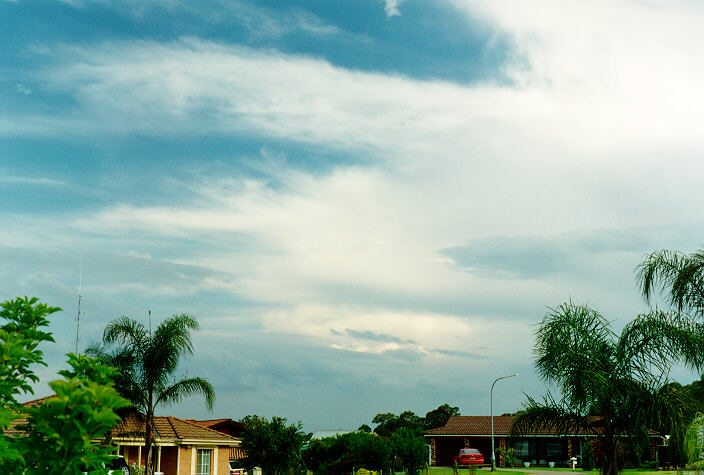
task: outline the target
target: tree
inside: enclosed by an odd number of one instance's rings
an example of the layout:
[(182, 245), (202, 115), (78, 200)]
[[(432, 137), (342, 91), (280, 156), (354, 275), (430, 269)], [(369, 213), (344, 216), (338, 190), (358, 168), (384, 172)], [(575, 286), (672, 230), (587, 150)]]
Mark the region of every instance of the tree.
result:
[(456, 416), (460, 415), (459, 407), (450, 406), (447, 402), (437, 408), (426, 413), (424, 421), (424, 429), (427, 431), (436, 428), (445, 426), (445, 425), (451, 416)]
[(399, 463), (401, 468), (405, 469), (410, 475), (415, 475), (424, 467), (427, 462), (427, 450), (424, 437), (415, 430), (410, 428), (402, 428), (392, 434), (391, 439), (393, 456)]
[(18, 416), (22, 406), (16, 401), (16, 396), (25, 393), (33, 394), (31, 383), (36, 383), (39, 379), (34, 372), (32, 365), (47, 365), (43, 360), (43, 352), (37, 347), (41, 342), (54, 342), (52, 334), (41, 329), (49, 325), (48, 316), (62, 309), (55, 307), (50, 307), (43, 303), (39, 303), (37, 298), (24, 297), (6, 301), (0, 304), (0, 318), (6, 322), (0, 328), (0, 390), (0, 468), (6, 467), (21, 466), (24, 462), (22, 455), (10, 439), (1, 436)]
[(684, 444), (690, 468), (700, 471), (704, 468), (704, 414), (698, 412), (689, 424), (686, 430)]
[(423, 432), (423, 419), (421, 418), (411, 411), (408, 410), (403, 412), (398, 416), (392, 413), (379, 413), (372, 419), (372, 423), (377, 424), (373, 432), (383, 437), (390, 437), (393, 433), (402, 428), (408, 428), (420, 433), (421, 435)]
[(113, 385), (112, 379), (115, 369), (100, 364), (97, 360), (88, 357), (68, 354), (71, 370), (63, 370), (58, 373), (66, 378), (48, 383), (56, 395), (41, 404), (23, 409), (28, 418), (27, 423), (17, 428), (26, 432), (26, 437), (17, 437), (17, 443), (27, 462), (29, 461), (28, 473), (79, 473), (85, 470), (102, 470), (104, 465), (108, 463), (115, 451), (114, 447), (96, 445), (93, 441), (104, 437), (121, 420), (114, 410), (130, 405), (129, 401), (119, 396)]
[(377, 471), (391, 468), (391, 449), (389, 440), (367, 432), (352, 432), (331, 437), (311, 441), (304, 451), (304, 458), (307, 468), (316, 474), (341, 473), (349, 473), (360, 468)]
[[(16, 402), (15, 395), (33, 393), (30, 383), (39, 381), (31, 366), (38, 364), (44, 365), (42, 351), (37, 348), (40, 343), (54, 341), (50, 333), (41, 329), (49, 325), (48, 316), (61, 310), (39, 302), (37, 298), (24, 297), (0, 303), (0, 317), (7, 322), (0, 329), (0, 430), (0, 474), (78, 473), (81, 466), (100, 470), (115, 448), (104, 447), (93, 441), (104, 437), (119, 419), (114, 411), (129, 403), (116, 393), (111, 380), (114, 370), (84, 356), (68, 354), (70, 369), (58, 372), (64, 379), (48, 383), (57, 395), (34, 406), (26, 407)], [(4, 432), (21, 415), (28, 420), (15, 428), (23, 432), (21, 436), (7, 437)]]
[(664, 296), (669, 304), (679, 311), (684, 311), (700, 318), (704, 317), (704, 250), (700, 250), (688, 255), (675, 251), (661, 250), (646, 255), (643, 261), (638, 267), (637, 280), (646, 301), (650, 302), (654, 293), (659, 293)]
[(242, 439), (242, 447), (247, 455), (245, 466), (250, 474), (254, 467), (260, 467), (265, 475), (285, 473), (291, 471), (300, 472), (303, 468), (301, 453), (304, 437), (300, 423), (288, 425), (286, 419), (281, 417), (272, 417), (271, 421), (255, 415), (249, 415), (242, 420), (245, 426), (241, 435)]
[(121, 375), (115, 379), (115, 387), (122, 396), (131, 401), (133, 409), (141, 414), (145, 422), (145, 444), (147, 448), (146, 469), (148, 474), (152, 474), (152, 438), (155, 410), (160, 405), (167, 405), (178, 402), (185, 397), (196, 394), (203, 394), (207, 408), (212, 411), (215, 395), (212, 386), (206, 379), (198, 377), (186, 378), (174, 381), (173, 377), (182, 356), (193, 353), (191, 331), (199, 328), (198, 322), (191, 316), (182, 314), (172, 316), (161, 322), (153, 333), (141, 323), (127, 317), (122, 317), (110, 323), (104, 330), (102, 344), (93, 344), (88, 348), (87, 353), (99, 358), (106, 364), (117, 368)]
[(541, 403), (529, 397), (524, 410), (519, 412), (514, 422), (513, 433), (521, 433), (531, 428), (544, 427), (566, 435), (579, 432), (593, 435), (603, 449), (601, 464), (602, 473), (612, 475), (618, 473), (617, 456), (622, 436), (627, 435), (635, 439), (649, 429), (664, 431), (684, 424), (685, 405), (681, 392), (668, 390), (665, 384), (670, 364), (681, 362), (696, 367), (700, 365), (704, 347), (702, 339), (701, 325), (681, 315), (656, 311), (640, 316), (625, 327), (620, 336), (616, 335), (602, 315), (586, 306), (575, 305), (570, 302), (551, 310), (542, 321), (536, 333), (537, 372), (541, 378), (556, 385), (563, 397), (556, 401), (549, 393)]
[[(689, 254), (667, 250), (660, 250), (646, 255), (642, 263), (638, 266), (637, 279), (643, 297), (650, 304), (657, 293), (664, 298), (666, 303), (670, 305), (674, 311), (686, 314), (693, 318), (704, 319), (704, 250), (699, 250)], [(688, 422), (695, 418), (695, 413), (704, 411), (704, 374), (701, 379), (681, 388), (690, 398), (692, 406), (687, 418)], [(686, 435), (682, 429), (674, 430), (670, 439), (670, 455), (676, 462), (687, 461)]]

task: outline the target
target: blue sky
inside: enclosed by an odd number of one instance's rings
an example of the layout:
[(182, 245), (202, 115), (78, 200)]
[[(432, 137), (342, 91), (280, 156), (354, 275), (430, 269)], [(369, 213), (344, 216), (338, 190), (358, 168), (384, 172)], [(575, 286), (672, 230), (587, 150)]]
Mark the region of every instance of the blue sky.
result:
[[(380, 412), (426, 412), (447, 401), (466, 414), (488, 414), (490, 383), (501, 374), (521, 373), (496, 389), (496, 412), (519, 410), (526, 394), (541, 396), (546, 388), (532, 370), (534, 332), (545, 311), (569, 299), (594, 306), (620, 327), (646, 308), (634, 286), (634, 269), (646, 252), (664, 248), (692, 251), (702, 246), (702, 139), (704, 62), (701, 58), (703, 8), (692, 2), (475, 1), (471, 0), (248, 1), (108, 0), (32, 1), (0, 1), (0, 241), (2, 298), (31, 294), (65, 309), (51, 324), (58, 344), (45, 348), (50, 366), (39, 371), (45, 382), (53, 378), (74, 345), (76, 305), (81, 257), (83, 261), (81, 347), (99, 338), (106, 323), (124, 314), (145, 321), (150, 309), (154, 323), (173, 313), (191, 312), (201, 323), (194, 356), (183, 363), (183, 373), (207, 376), (219, 396), (212, 416), (197, 398), (160, 411), (167, 416), (240, 418), (248, 414), (279, 415), (303, 423), (306, 430), (356, 428)], [(675, 367), (671, 377), (687, 383), (697, 377)]]

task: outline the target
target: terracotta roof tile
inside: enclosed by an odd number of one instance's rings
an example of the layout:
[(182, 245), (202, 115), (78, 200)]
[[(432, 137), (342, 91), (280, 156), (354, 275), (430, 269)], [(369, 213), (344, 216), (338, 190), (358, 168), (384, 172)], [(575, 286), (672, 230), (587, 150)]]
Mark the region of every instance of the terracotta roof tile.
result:
[[(24, 436), (25, 432), (17, 429), (17, 426), (25, 424), (29, 421), (26, 417), (20, 417), (13, 420), (10, 427), (4, 432), (6, 435), (13, 436)], [(39, 405), (50, 399), (54, 398), (57, 396), (54, 394), (47, 396), (24, 402), (22, 405), (24, 407), (31, 407)]]
[[(156, 438), (163, 440), (207, 440), (227, 442), (228, 443), (239, 442), (240, 439), (202, 426), (191, 421), (169, 416), (165, 417), (157, 415), (154, 419), (154, 427)], [(145, 424), (143, 421), (139, 421), (133, 418), (124, 421), (115, 429), (113, 437), (138, 437), (144, 434)]]
[[(154, 420), (154, 427), (156, 439), (167, 440), (190, 440), (217, 441), (230, 444), (240, 442), (239, 438), (227, 434), (210, 428), (210, 427), (229, 422), (236, 424), (242, 424), (228, 419), (218, 419), (203, 421), (198, 421), (190, 419), (186, 420), (169, 416), (156, 416)], [(121, 421), (113, 430), (113, 438), (123, 437), (134, 438), (144, 437), (145, 422), (132, 417)], [(11, 426), (5, 431), (5, 435), (20, 436), (25, 434), (21, 431), (17, 430), (16, 426), (28, 422), (25, 416), (14, 420)], [(55, 394), (25, 402), (21, 405), (27, 407), (34, 406), (42, 403), (57, 396)]]
[[(446, 436), (453, 435), (475, 435), (487, 436), (491, 435), (491, 416), (451, 416), (444, 427), (433, 429), (426, 432), (427, 436), (438, 435)], [(494, 435), (509, 436), (514, 416), (505, 415), (494, 416)], [(555, 435), (555, 431), (548, 429), (537, 429), (529, 432), (527, 435)]]
[[(451, 416), (444, 427), (433, 429), (426, 432), (426, 436), (491, 436), (491, 416)], [(514, 416), (506, 415), (494, 416), (494, 435), (506, 436), (510, 435), (513, 420)], [(532, 430), (524, 435), (559, 435), (551, 428)], [(657, 432), (649, 430), (650, 436), (658, 436)], [(598, 433), (602, 430), (598, 425), (593, 429)], [(586, 435), (585, 431), (578, 431), (576, 435)], [(593, 415), (592, 420), (596, 421), (600, 418)]]

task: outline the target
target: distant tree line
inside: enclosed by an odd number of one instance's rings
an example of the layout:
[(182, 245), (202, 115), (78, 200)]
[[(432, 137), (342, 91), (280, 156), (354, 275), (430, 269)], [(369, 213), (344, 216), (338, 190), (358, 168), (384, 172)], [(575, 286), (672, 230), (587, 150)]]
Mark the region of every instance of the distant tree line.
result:
[(452, 415), (459, 415), (459, 409), (446, 403), (420, 417), (411, 411), (404, 411), (398, 415), (391, 413), (379, 413), (370, 421), (377, 426), (373, 430), (365, 423), (355, 432), (317, 440), (311, 440), (304, 452), (305, 466), (315, 474), (338, 473), (348, 473), (359, 468), (390, 473), (405, 471), (411, 474), (417, 474), (428, 462), (428, 453), (424, 438), (424, 431), (443, 426)]

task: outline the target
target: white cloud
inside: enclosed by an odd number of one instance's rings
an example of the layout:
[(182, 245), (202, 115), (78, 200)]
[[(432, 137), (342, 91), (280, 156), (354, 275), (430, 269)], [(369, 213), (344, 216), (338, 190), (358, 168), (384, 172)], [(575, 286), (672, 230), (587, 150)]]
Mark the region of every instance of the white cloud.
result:
[(22, 176), (12, 175), (0, 175), (0, 183), (23, 185), (40, 186), (50, 186), (55, 187), (59, 186), (62, 187), (67, 184), (63, 181), (45, 177)]
[(400, 16), (401, 14), (399, 7), (403, 0), (384, 0), (385, 5), (384, 9), (387, 17), (388, 18), (395, 16)]
[[(326, 343), (332, 348), (358, 352), (376, 354), (399, 351), (406, 351), (436, 358), (444, 358), (448, 356), (460, 356), (474, 359), (487, 357), (496, 358), (513, 346), (514, 350), (521, 348), (528, 351), (529, 344), (521, 330), (530, 331), (528, 326), (504, 320), (492, 320), (481, 317), (469, 319), (465, 316), (407, 311), (396, 311), (380, 308), (341, 305), (333, 306), (314, 304), (305, 304), (290, 308), (268, 312), (262, 318), (265, 329), (271, 332), (312, 337), (317, 341)], [(492, 335), (505, 334), (505, 338), (499, 342)], [(505, 333), (512, 328), (512, 337)]]
[[(683, 219), (695, 219), (704, 209), (699, 204), (682, 211), (672, 205), (678, 197), (697, 191), (703, 165), (693, 152), (703, 145), (699, 129), (704, 102), (699, 86), (704, 78), (698, 55), (692, 53), (689, 67), (638, 75), (630, 73), (630, 56), (605, 59), (595, 53), (607, 48), (607, 57), (620, 49), (595, 45), (593, 54), (585, 55), (577, 47), (554, 51), (559, 35), (550, 21), (529, 22), (519, 30), (511, 12), (497, 7), (483, 13), (505, 29), (516, 28), (517, 55), (537, 67), (518, 69), (518, 61), (507, 64), (520, 86), (484, 84), (464, 85), (345, 70), (321, 60), (188, 39), (172, 43), (122, 42), (58, 50), (59, 65), (47, 70), (43, 79), (48, 90), (73, 93), (79, 103), (78, 113), (51, 118), (7, 119), (0, 128), (11, 134), (26, 126), (29, 133), (148, 133), (157, 135), (192, 134), (245, 134), (265, 141), (270, 138), (312, 143), (370, 156), (380, 167), (390, 167), (400, 175), (380, 178), (357, 171), (358, 186), (374, 186), (384, 191), (384, 203), (394, 203), (393, 195), (403, 196), (409, 206), (394, 206), (389, 212), (422, 222), (417, 230), (453, 240), (500, 234), (543, 234), (547, 222), (551, 233), (569, 232), (596, 226), (608, 228), (625, 225), (642, 225), (654, 218), (633, 211), (646, 208), (664, 220), (684, 211)], [(661, 46), (678, 42), (671, 38), (661, 44), (654, 23), (647, 36), (637, 37), (643, 49), (662, 52), (667, 62), (682, 56)], [(678, 179), (678, 188), (664, 187), (643, 193), (655, 175), (664, 181)], [(677, 87), (666, 97), (656, 94), (667, 82), (663, 74), (677, 79)], [(580, 68), (573, 73), (567, 65), (570, 51)], [(208, 226), (208, 213), (199, 213), (198, 226)], [(460, 245), (461, 241), (437, 243), (445, 246)], [(402, 186), (392, 184), (402, 177), (406, 180)], [(425, 207), (433, 212), (412, 213)]]
[[(635, 290), (623, 297), (632, 282), (632, 268), (655, 238), (614, 251), (595, 253), (576, 246), (557, 247), (562, 254), (575, 254), (564, 269), (554, 264), (547, 276), (538, 257), (511, 278), (482, 275), (442, 254), (441, 250), (500, 236), (549, 243), (542, 252), (548, 256), (552, 243), (574, 242), (564, 237), (617, 229), (634, 235), (647, 226), (655, 236), (676, 225), (689, 224), (688, 244), (700, 233), (704, 204), (694, 199), (701, 191), (704, 62), (698, 30), (701, 11), (663, 10), (654, 3), (540, 3), (454, 2), (455, 6), (494, 24), (514, 38), (514, 50), (504, 69), (513, 82), (458, 84), (344, 69), (320, 59), (223, 45), (191, 38), (169, 43), (121, 42), (58, 49), (41, 82), (46, 91), (72, 94), (78, 109), (58, 117), (2, 118), (5, 134), (27, 133), (104, 135), (141, 133), (169, 137), (183, 135), (246, 135), (251, 139), (301, 142), (366, 157), (367, 165), (336, 164), (329, 172), (307, 173), (282, 163), (262, 166), (263, 177), (207, 177), (180, 184), (197, 196), (190, 204), (132, 205), (117, 202), (101, 210), (63, 220), (55, 230), (30, 223), (40, 234), (26, 233), (33, 244), (71, 242), (71, 233), (104, 243), (167, 243), (186, 239), (196, 244), (186, 252), (161, 252), (175, 262), (217, 271), (217, 275), (176, 282), (159, 288), (163, 295), (223, 290), (258, 303), (265, 331), (306, 335), (334, 348), (370, 353), (462, 351), (466, 340), (492, 343), (479, 351), (501, 361), (526, 361), (532, 331), (525, 323), (539, 320), (546, 308), (569, 297), (618, 312), (613, 318), (629, 319), (640, 304)], [(115, 293), (143, 292), (151, 281), (114, 285)], [(466, 260), (491, 267), (497, 251)], [(21, 232), (2, 230), (3, 240), (26, 243)]]

